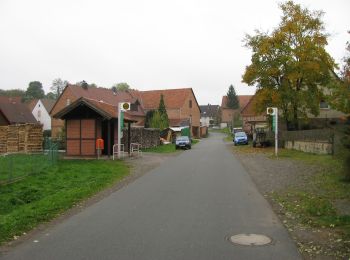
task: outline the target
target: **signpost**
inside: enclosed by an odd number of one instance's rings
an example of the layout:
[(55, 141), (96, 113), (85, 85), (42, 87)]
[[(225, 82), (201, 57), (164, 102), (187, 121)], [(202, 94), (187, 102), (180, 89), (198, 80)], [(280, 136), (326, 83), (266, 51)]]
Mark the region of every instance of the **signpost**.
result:
[(118, 103), (118, 159), (120, 159), (121, 147), (122, 130), (124, 126), (124, 112), (128, 110), (130, 110), (130, 103), (126, 102), (120, 102), (122, 103)]
[(267, 110), (267, 114), (272, 116), (272, 131), (276, 132), (275, 133), (275, 155), (277, 158), (278, 154), (278, 108), (274, 107), (268, 107)]

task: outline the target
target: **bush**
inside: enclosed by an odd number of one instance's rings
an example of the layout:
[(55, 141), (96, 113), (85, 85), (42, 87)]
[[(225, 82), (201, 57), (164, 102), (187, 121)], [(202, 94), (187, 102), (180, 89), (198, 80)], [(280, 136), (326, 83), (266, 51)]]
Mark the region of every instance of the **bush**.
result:
[(47, 137), (51, 137), (51, 130), (44, 130), (43, 133), (44, 138)]

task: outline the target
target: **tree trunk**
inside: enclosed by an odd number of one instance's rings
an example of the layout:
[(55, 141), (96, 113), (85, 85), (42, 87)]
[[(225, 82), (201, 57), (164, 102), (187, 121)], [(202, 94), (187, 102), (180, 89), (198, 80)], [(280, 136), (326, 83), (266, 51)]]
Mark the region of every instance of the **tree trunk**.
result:
[(294, 128), (295, 130), (299, 130), (299, 125), (298, 110), (297, 105), (294, 105), (293, 108), (293, 120)]

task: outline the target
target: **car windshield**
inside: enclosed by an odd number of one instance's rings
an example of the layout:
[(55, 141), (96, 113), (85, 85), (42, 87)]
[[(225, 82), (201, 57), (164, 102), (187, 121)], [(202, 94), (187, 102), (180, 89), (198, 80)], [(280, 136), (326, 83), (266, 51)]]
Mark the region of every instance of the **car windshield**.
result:
[(178, 137), (177, 140), (178, 141), (187, 141), (190, 139), (186, 136), (180, 136), (182, 137)]
[(245, 132), (238, 132), (234, 134), (236, 135), (234, 136), (239, 137), (246, 137), (246, 136)]

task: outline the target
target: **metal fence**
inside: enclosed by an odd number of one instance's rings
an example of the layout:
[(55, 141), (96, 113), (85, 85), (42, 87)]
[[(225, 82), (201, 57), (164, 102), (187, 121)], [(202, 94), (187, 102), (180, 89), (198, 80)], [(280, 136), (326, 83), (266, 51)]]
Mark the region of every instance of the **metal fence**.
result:
[(56, 164), (59, 158), (58, 149), (58, 144), (48, 139), (43, 142), (43, 151), (34, 153), (7, 153), (0, 155), (0, 185), (4, 185), (19, 181), (28, 176), (40, 173), (41, 172)]

